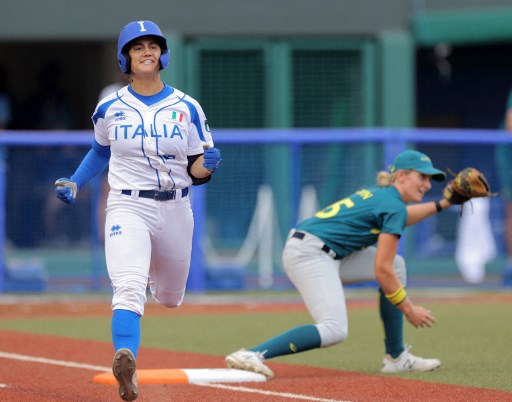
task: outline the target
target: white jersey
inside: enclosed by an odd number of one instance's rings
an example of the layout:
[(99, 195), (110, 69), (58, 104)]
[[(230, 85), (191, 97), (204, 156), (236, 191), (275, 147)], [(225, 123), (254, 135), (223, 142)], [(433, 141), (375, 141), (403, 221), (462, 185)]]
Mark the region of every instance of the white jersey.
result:
[(166, 85), (160, 93), (152, 96), (142, 96), (135, 93), (130, 86), (126, 86), (102, 99), (98, 104), (92, 117), (94, 125), (95, 140), (102, 146), (110, 146), (111, 154), (109, 165), (109, 184), (112, 190), (163, 190), (182, 189), (192, 185), (192, 178), (187, 174), (188, 156), (202, 154), (205, 143), (212, 147), (213, 143), (204, 112), (197, 101), (178, 90)]

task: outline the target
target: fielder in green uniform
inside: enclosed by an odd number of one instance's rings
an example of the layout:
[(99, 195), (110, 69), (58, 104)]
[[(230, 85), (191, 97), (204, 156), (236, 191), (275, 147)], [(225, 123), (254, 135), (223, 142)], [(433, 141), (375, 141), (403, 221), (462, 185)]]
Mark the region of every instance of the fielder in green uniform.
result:
[(403, 316), (416, 328), (431, 327), (436, 320), (429, 310), (413, 304), (406, 292), (406, 267), (404, 259), (397, 254), (399, 240), (406, 226), (414, 224), (453, 205), (445, 199), (433, 202), (420, 203), (425, 195), (431, 188), (431, 180), (441, 181), (445, 180), (445, 173), (433, 167), (431, 160), (426, 155), (409, 149), (396, 157), (389, 172), (380, 172), (377, 186), (362, 189), (351, 195), (332, 204), (301, 223), (291, 230), (283, 251), (283, 263), (285, 272), (299, 292), (315, 323), (294, 328), (249, 349), (242, 349), (227, 356), (226, 361), (228, 367), (256, 372), (271, 378), (275, 375), (263, 361), (270, 358), (331, 346), (344, 341), (348, 334), (348, 321), (343, 284), (376, 280), (379, 284), (379, 308), (385, 334), (385, 353), (381, 371), (387, 373), (410, 371), (431, 371), (442, 365), (438, 359), (425, 359), (411, 354), (403, 339)]

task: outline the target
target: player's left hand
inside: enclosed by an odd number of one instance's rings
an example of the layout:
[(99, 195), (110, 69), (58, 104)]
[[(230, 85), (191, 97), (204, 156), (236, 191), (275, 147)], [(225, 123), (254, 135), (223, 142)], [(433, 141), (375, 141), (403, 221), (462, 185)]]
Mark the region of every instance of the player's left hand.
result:
[(220, 164), (222, 160), (220, 150), (216, 148), (209, 148), (204, 151), (204, 152), (203, 158), (204, 157), (203, 167), (207, 169), (210, 173), (214, 173)]
[(75, 202), (76, 198), (77, 190), (77, 186), (75, 182), (70, 179), (66, 178), (59, 178), (55, 183), (55, 192), (57, 197), (63, 202), (67, 204), (71, 204)]
[(406, 314), (404, 314), (406, 318), (414, 327), (419, 328), (432, 328), (436, 321), (435, 317), (432, 315), (431, 311), (421, 306), (414, 305)]
[(491, 193), (490, 186), (484, 174), (475, 168), (465, 168), (457, 174), (453, 180), (447, 184), (443, 192), (443, 196), (452, 204), (459, 205), (463, 204), (473, 198), (494, 196), (498, 193)]

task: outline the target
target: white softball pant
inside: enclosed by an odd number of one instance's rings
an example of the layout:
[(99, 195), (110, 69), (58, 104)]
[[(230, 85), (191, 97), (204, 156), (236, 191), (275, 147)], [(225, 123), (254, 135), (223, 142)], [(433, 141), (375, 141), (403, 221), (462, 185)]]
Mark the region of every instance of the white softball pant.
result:
[(182, 303), (189, 271), (192, 245), (192, 239), (194, 223), (192, 210), (188, 196), (174, 200), (160, 201), (138, 197), (136, 192), (131, 196), (121, 195), (111, 191), (107, 201), (105, 232), (105, 251), (107, 268), (113, 289), (112, 310), (123, 309), (132, 311), (142, 316), (144, 312), (144, 305), (147, 300), (146, 291), (148, 285), (153, 296), (159, 303), (168, 307), (177, 307)]
[[(340, 260), (336, 260), (322, 250), (323, 242), (316, 236), (306, 233), (302, 240), (290, 236), (296, 230), (292, 230), (283, 250), (283, 263), (284, 269), (290, 279), (301, 295), (303, 300), (315, 323), (321, 338), (321, 347), (326, 347), (345, 341), (348, 335), (348, 319), (344, 291), (342, 283), (355, 283), (375, 280), (374, 267), (376, 247), (369, 247), (363, 250), (354, 252)], [(394, 268), (397, 275), (404, 286), (406, 285), (406, 271), (405, 260), (400, 256), (396, 256), (394, 263)]]

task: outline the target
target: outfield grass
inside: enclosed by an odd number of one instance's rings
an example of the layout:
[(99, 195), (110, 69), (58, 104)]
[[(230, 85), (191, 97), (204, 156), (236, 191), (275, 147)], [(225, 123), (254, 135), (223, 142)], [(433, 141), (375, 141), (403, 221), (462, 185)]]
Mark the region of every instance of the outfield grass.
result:
[[(441, 358), (443, 365), (440, 370), (430, 373), (405, 373), (398, 376), (429, 381), (499, 389), (511, 391), (512, 360), (510, 351), (512, 347), (512, 323), (511, 304), (466, 302), (456, 303), (425, 302), (421, 304), (431, 309), (437, 318), (437, 325), (431, 329), (415, 329), (406, 323), (405, 341), (413, 346), (412, 353), (425, 357)], [(242, 347), (249, 347), (294, 326), (310, 322), (307, 312), (274, 312), (270, 313), (245, 313), (230, 314), (145, 316), (142, 322), (142, 346), (219, 355), (224, 355)], [(349, 338), (345, 343), (326, 349), (310, 351), (305, 353), (273, 359), (272, 361), (378, 374), (383, 354), (382, 328), (376, 308), (354, 308), (349, 310)], [(110, 342), (110, 317), (91, 318), (77, 317), (78, 318), (4, 319), (0, 321), (0, 328), (37, 333)]]

